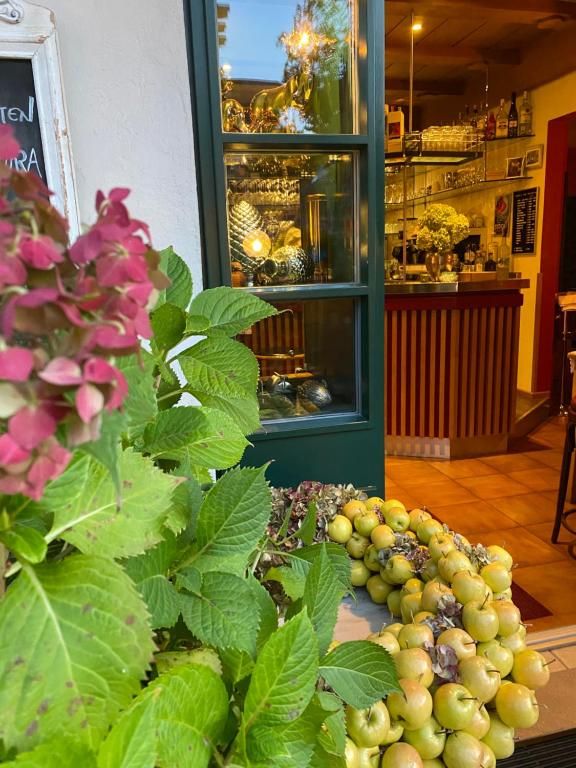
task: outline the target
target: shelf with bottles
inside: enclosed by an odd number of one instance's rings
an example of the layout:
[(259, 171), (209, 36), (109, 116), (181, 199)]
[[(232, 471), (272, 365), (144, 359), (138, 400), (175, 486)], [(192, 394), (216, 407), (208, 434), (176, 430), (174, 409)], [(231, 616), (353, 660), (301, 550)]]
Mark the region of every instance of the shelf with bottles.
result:
[[(439, 201), (467, 194), (474, 194), (478, 192), (483, 192), (491, 188), (530, 180), (534, 177), (528, 176), (509, 179), (481, 180), (458, 187), (447, 188), (443, 190), (435, 191), (407, 198), (406, 203), (407, 206), (415, 206), (424, 203), (429, 200)], [(404, 202), (385, 203), (388, 210), (402, 210), (404, 207)]]

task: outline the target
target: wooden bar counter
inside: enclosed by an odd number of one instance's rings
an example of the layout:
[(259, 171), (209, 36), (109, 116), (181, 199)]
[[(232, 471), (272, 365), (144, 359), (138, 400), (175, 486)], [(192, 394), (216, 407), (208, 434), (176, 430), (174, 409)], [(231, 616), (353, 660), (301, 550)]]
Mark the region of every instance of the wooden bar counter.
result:
[(457, 283), (394, 283), (385, 285), (386, 423), (386, 451), (388, 455), (423, 456), (442, 458), (459, 458), (506, 451), (515, 420), (520, 312), (523, 301), (521, 289), (529, 287), (529, 280), (514, 278), (500, 280), (490, 277), (486, 279), (466, 281), (466, 275)]

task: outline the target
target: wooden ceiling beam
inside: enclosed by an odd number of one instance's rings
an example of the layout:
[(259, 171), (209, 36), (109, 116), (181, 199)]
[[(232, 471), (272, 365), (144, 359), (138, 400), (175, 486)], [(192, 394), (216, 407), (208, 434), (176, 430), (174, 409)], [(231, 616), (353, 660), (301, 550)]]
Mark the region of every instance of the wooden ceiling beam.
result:
[[(414, 82), (414, 92), (421, 95), (435, 95), (440, 96), (463, 95), (466, 91), (466, 80), (424, 80), (416, 79)], [(398, 93), (405, 94), (409, 93), (410, 86), (408, 78), (385, 77), (385, 88), (387, 93)]]
[[(463, 46), (439, 46), (423, 44), (416, 44), (414, 52), (417, 64), (444, 64), (448, 65), (456, 63), (489, 63), (503, 65), (520, 65), (522, 61), (522, 54), (520, 50), (514, 49), (485, 49)], [(386, 62), (408, 61), (410, 57), (409, 45), (391, 44), (386, 44)]]
[(464, 12), (467, 16), (496, 19), (504, 23), (531, 24), (550, 17), (559, 17), (567, 19), (576, 19), (576, 3), (571, 0), (408, 0), (387, 0), (386, 6), (388, 14), (403, 14), (410, 15), (413, 10), (418, 17), (451, 18), (460, 18)]

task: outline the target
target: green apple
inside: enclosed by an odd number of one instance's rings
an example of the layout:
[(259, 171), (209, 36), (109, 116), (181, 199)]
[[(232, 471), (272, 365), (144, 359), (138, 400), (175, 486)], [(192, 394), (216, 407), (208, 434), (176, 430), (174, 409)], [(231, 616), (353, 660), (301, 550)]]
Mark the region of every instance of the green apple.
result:
[[(525, 649), (518, 652), (514, 657), (512, 672), (512, 677), (515, 682), (522, 684), (533, 690), (543, 687), (549, 682), (550, 677), (550, 673), (547, 662), (542, 654), (534, 650)], [(399, 638), (400, 648), (402, 645)]]
[(534, 692), (524, 685), (516, 683), (508, 683), (501, 686), (495, 698), (496, 710), (499, 717), (505, 724), (513, 728), (530, 728), (538, 721), (539, 715), (539, 709)]
[(353, 586), (358, 587), (365, 586), (372, 573), (366, 566), (362, 560), (351, 559), (351, 582)]
[(366, 639), (383, 647), (392, 655), (396, 654), (401, 650), (397, 638), (392, 633), (384, 631), (384, 632), (370, 634)]
[(499, 624), (498, 634), (502, 637), (507, 637), (517, 632), (521, 623), (521, 618), (520, 611), (516, 605), (510, 600), (498, 600), (491, 603), (498, 616)]
[(345, 753), (344, 755), (346, 768), (360, 768), (360, 760), (358, 748), (354, 742), (348, 737), (346, 737), (345, 746)]
[(498, 717), (496, 713), (490, 713), (490, 727), (487, 733), (482, 739), (483, 743), (490, 747), (494, 754), (497, 760), (506, 759), (514, 754), (515, 746), (514, 736), (515, 734), (514, 728), (507, 725)]
[(493, 594), (492, 598), (494, 601), (501, 600), (512, 600), (513, 595), (511, 587), (503, 591), (494, 593)]
[(386, 601), (388, 609), (392, 616), (399, 617), (401, 616), (401, 610), (400, 606), (402, 597), (401, 589), (393, 589), (388, 596)]
[(423, 623), (427, 620), (434, 617), (434, 613), (427, 611), (420, 611), (414, 615), (413, 619), (413, 623), (420, 624), (418, 623)]
[[(411, 623), (405, 625), (398, 635), (398, 642), (401, 650), (413, 648), (423, 648), (428, 645), (434, 645), (434, 635), (432, 630), (427, 624), (417, 624)], [(410, 598), (415, 596), (406, 596)]]
[(451, 586), (457, 601), (463, 605), (472, 601), (483, 601), (487, 597), (491, 598), (491, 591), (481, 576), (477, 574), (465, 571), (455, 573)]
[(390, 725), (390, 719), (388, 710), (383, 701), (378, 701), (370, 707), (365, 709), (357, 709), (349, 705), (346, 708), (346, 713), (345, 717), (346, 721), (347, 732), (358, 747), (373, 747), (379, 745), (385, 738), (388, 732)]
[(445, 556), (451, 551), (456, 549), (456, 545), (452, 534), (445, 532), (442, 528), (442, 531), (433, 534), (428, 541), (428, 547), (431, 558), (435, 561), (439, 561), (441, 557)]
[(328, 524), (327, 531), (329, 538), (336, 543), (344, 544), (348, 542), (353, 532), (352, 524), (346, 516), (337, 514)]
[(379, 573), (381, 564), (378, 558), (378, 554), (379, 550), (375, 546), (374, 544), (370, 544), (367, 548), (363, 559), (366, 566), (371, 572)]
[(369, 748), (359, 748), (359, 768), (379, 768), (380, 760), (380, 751), (379, 747), (373, 747)]
[(429, 611), (433, 613), (437, 613), (438, 607), (438, 603), (442, 597), (453, 594), (451, 588), (436, 581), (429, 581), (425, 586), (422, 592), (421, 605), (422, 610)]
[(503, 548), (497, 545), (490, 545), (486, 548), (488, 552), (490, 557), (493, 562), (499, 562), (503, 564), (509, 570), (511, 570), (513, 565), (513, 559), (509, 552)]
[(370, 534), (371, 540), (377, 550), (390, 548), (395, 545), (395, 535), (393, 530), (388, 525), (380, 524), (373, 529)]
[(428, 582), (435, 578), (439, 575), (438, 570), (437, 562), (429, 558), (424, 564), (421, 569), (420, 573), (422, 578), (426, 582)]
[(370, 511), (374, 511), (378, 512), (383, 510), (385, 502), (382, 498), (374, 496), (366, 499), (364, 503), (367, 510)]
[(392, 507), (384, 513), (386, 523), (395, 533), (402, 533), (408, 530), (410, 522), (409, 516), (404, 507)]
[(483, 768), (496, 768), (496, 757), (492, 749), (488, 745), (481, 741), (483, 752), (481, 766)]
[(423, 768), (422, 760), (416, 750), (408, 744), (403, 742), (398, 742), (388, 747), (382, 758), (381, 764), (381, 768)]
[(465, 630), (458, 628), (449, 628), (441, 633), (437, 639), (436, 643), (438, 646), (443, 645), (448, 645), (453, 649), (459, 661), (476, 655), (476, 644), (474, 640)]
[(357, 559), (362, 560), (367, 549), (370, 543), (370, 539), (357, 532), (353, 532), (346, 544), (346, 550), (351, 557)]
[(415, 508), (409, 512), (410, 524), (410, 530), (416, 533), (418, 525), (426, 520), (432, 519), (432, 517), (428, 511), (419, 508)]
[(390, 624), (382, 626), (381, 631), (389, 632), (393, 634), (397, 637), (400, 631), (404, 625), (400, 622), (395, 622)]
[(484, 643), (478, 643), (476, 650), (477, 654), (488, 659), (494, 668), (498, 669), (502, 678), (508, 677), (513, 667), (514, 655), (511, 650), (503, 646), (497, 638)]
[(391, 719), (390, 728), (387, 735), (385, 739), (382, 743), (382, 745), (389, 745), (394, 743), (398, 741), (402, 738), (404, 732), (404, 728), (402, 724), (394, 720)]
[(498, 614), (489, 602), (485, 601), (472, 601), (464, 605), (462, 612), (462, 622), (465, 629), (477, 642), (486, 642), (495, 638), (498, 632), (499, 624)]
[(428, 689), (434, 680), (434, 673), (430, 656), (423, 648), (408, 648), (401, 650), (394, 655), (394, 661), (396, 668), (397, 675), (399, 679), (411, 679), (416, 681)]
[(493, 562), (486, 565), (480, 570), (480, 574), (493, 592), (497, 593), (508, 589), (511, 585), (512, 581), (512, 577), (510, 572), (505, 565), (499, 562)]
[(447, 768), (483, 768), (482, 759), (484, 753), (482, 743), (473, 736), (463, 731), (458, 731), (448, 736), (444, 752), (442, 758)]
[(485, 706), (482, 704), (476, 708), (472, 721), (466, 728), (462, 729), (463, 730), (476, 738), (481, 740), (488, 732), (490, 727), (490, 716)]
[(396, 499), (389, 499), (383, 502), (382, 508), (382, 512), (385, 516), (390, 509), (399, 508), (406, 512), (406, 506), (400, 501)]
[(356, 516), (360, 514), (364, 514), (367, 510), (365, 505), (363, 501), (359, 500), (350, 500), (342, 507), (342, 512), (349, 520), (353, 521)]
[(377, 604), (382, 605), (386, 603), (387, 599), (394, 588), (382, 580), (379, 574), (374, 574), (366, 581), (366, 588), (372, 601)]
[(513, 634), (506, 637), (501, 637), (500, 642), (503, 646), (510, 649), (515, 654), (526, 648), (526, 627), (521, 624), (518, 630)]
[(438, 521), (432, 518), (422, 521), (417, 527), (416, 533), (419, 540), (424, 544), (428, 545), (431, 538), (434, 534), (444, 533), (443, 525)]
[(423, 760), (423, 768), (445, 768), (443, 761), (438, 758), (437, 759)]
[(432, 714), (433, 706), (432, 697), (426, 687), (414, 680), (408, 679), (400, 679), (399, 683), (403, 693), (393, 692), (388, 695), (387, 704), (391, 719), (399, 721), (407, 730), (422, 727)]
[(373, 529), (377, 527), (381, 522), (377, 513), (373, 511), (365, 511), (367, 512), (355, 516), (353, 522), (355, 530), (363, 536), (369, 537)]
[(424, 582), (417, 578), (411, 578), (406, 581), (402, 587), (402, 591), (403, 595), (409, 594), (420, 593), (425, 585)]
[(401, 615), (403, 623), (407, 624), (413, 621), (413, 616), (421, 611), (421, 598), (422, 592), (410, 594), (403, 594), (400, 605), (401, 611)]
[(493, 667), (490, 661), (484, 657), (476, 655), (459, 662), (458, 673), (460, 681), (469, 692), (481, 702), (484, 703), (491, 701), (497, 693), (501, 683), (501, 677), (499, 671)]
[(446, 740), (446, 734), (436, 719), (432, 716), (421, 728), (412, 730), (406, 730), (404, 734), (404, 741), (416, 749), (422, 759), (432, 759), (438, 757), (442, 754)]
[(393, 584), (400, 585), (405, 583), (406, 581), (414, 576), (414, 565), (407, 559), (405, 555), (398, 554), (392, 556), (387, 562), (384, 568), (385, 575), (388, 582)]
[(462, 571), (467, 572), (471, 572), (473, 568), (471, 561), (465, 553), (455, 549), (439, 559), (438, 564), (439, 575), (448, 582), (452, 582), (456, 574)]
[(478, 702), (463, 685), (454, 683), (446, 683), (438, 688), (434, 694), (434, 716), (443, 727), (452, 730), (464, 729), (472, 722)]

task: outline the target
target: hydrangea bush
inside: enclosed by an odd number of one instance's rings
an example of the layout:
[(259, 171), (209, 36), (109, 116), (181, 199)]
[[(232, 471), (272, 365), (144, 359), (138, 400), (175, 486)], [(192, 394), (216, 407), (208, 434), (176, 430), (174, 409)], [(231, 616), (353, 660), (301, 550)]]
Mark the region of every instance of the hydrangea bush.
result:
[(458, 243), (469, 235), (469, 221), (465, 215), (457, 213), (453, 207), (445, 204), (433, 204), (427, 208), (418, 221), (417, 247), (422, 250), (444, 253), (450, 250)]

